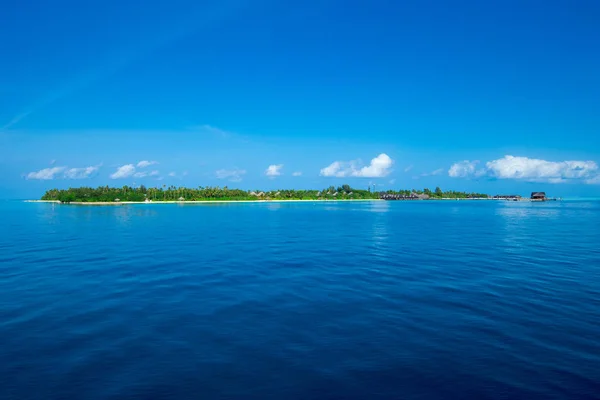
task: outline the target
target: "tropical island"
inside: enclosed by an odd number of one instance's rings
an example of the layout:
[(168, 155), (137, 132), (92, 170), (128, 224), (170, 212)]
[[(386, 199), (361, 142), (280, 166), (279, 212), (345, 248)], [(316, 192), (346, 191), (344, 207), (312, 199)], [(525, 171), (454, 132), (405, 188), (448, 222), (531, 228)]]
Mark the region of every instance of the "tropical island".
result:
[(319, 190), (303, 190), (285, 189), (268, 191), (232, 189), (227, 187), (205, 187), (191, 188), (170, 186), (154, 187), (146, 187), (142, 185), (138, 187), (125, 186), (118, 188), (102, 186), (96, 188), (86, 187), (63, 189), (52, 189), (47, 191), (40, 200), (64, 203), (109, 204), (163, 202), (198, 202), (221, 201), (244, 201), (327, 200), (377, 200), (396, 199), (419, 200), (452, 199), (489, 199), (489, 195), (478, 193), (472, 193), (453, 191), (443, 191), (438, 187), (433, 191), (426, 188), (421, 190), (417, 189), (379, 192), (352, 188), (348, 185), (344, 185), (337, 187), (332, 186)]

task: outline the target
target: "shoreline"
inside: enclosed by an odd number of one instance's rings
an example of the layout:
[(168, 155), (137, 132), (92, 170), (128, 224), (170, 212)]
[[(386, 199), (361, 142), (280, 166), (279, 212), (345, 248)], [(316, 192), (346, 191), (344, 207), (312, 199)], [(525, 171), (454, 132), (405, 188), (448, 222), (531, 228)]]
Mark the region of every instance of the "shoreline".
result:
[[(50, 203), (64, 205), (104, 206), (137, 205), (168, 204), (195, 204), (234, 203), (277, 203), (312, 202), (369, 202), (392, 201), (396, 202), (433, 201), (496, 201), (515, 202), (511, 200), (502, 199), (484, 198), (438, 198), (434, 199), (412, 200), (396, 200), (374, 199), (318, 199), (298, 199), (256, 200), (190, 200), (180, 201), (176, 200), (168, 201), (150, 201), (152, 202), (138, 201), (106, 202), (77, 202), (63, 203), (57, 200), (23, 200), (27, 203)], [(540, 201), (528, 199), (522, 199), (516, 202), (541, 202)], [(550, 199), (546, 201), (555, 201), (558, 199)]]
[(112, 205), (116, 206), (121, 205), (142, 205), (165, 204), (201, 204), (224, 203), (269, 203), (292, 202), (358, 202), (385, 201), (381, 199), (351, 199), (329, 200), (296, 199), (284, 200), (281, 199), (277, 200), (195, 200), (179, 201), (175, 200), (171, 201), (155, 201), (147, 202), (143, 201), (139, 202), (133, 201), (111, 202), (77, 202), (63, 203), (57, 200), (25, 200), (26, 203), (51, 203), (65, 205), (84, 205), (97, 206)]

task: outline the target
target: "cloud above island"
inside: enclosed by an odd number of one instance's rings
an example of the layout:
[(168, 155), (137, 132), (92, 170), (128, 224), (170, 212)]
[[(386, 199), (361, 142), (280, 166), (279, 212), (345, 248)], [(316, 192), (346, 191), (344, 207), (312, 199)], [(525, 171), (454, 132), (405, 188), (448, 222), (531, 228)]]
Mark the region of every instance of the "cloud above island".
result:
[(127, 164), (117, 168), (117, 170), (112, 174), (110, 176), (111, 179), (122, 179), (130, 177), (134, 175), (136, 171), (135, 165), (131, 164)]
[(464, 178), (473, 177), (477, 176), (476, 168), (480, 161), (473, 161), (465, 160), (456, 163), (451, 166), (448, 172), (448, 176), (455, 178)]
[(573, 182), (583, 182), (589, 184), (600, 183), (600, 169), (595, 161), (552, 161), (507, 155), (505, 157), (487, 162), (484, 166), (478, 169), (479, 161), (463, 161), (453, 164), (448, 171), (449, 176), (455, 178), (470, 178), (485, 177), (495, 179), (508, 179), (532, 182), (560, 183)]
[(55, 179), (56, 176), (65, 170), (66, 167), (50, 167), (52, 168), (47, 168), (37, 171), (28, 173), (25, 179), (34, 180), (50, 180)]
[(154, 165), (158, 164), (158, 162), (156, 161), (151, 161), (143, 160), (139, 162), (138, 161), (137, 167), (139, 168), (143, 168)]
[(137, 178), (152, 177), (158, 177), (159, 175), (159, 171), (155, 170), (149, 172), (145, 171), (140, 171), (133, 174), (133, 177)]
[[(589, 160), (573, 160), (557, 161), (519, 156), (508, 155), (485, 162), (477, 160), (464, 160), (454, 163), (447, 169), (437, 169), (413, 176), (413, 180), (423, 177), (438, 177), (446, 170), (449, 177), (459, 179), (511, 180), (525, 182), (555, 183), (569, 183), (593, 185), (600, 185), (600, 167), (597, 162)], [(387, 154), (381, 153), (366, 163), (359, 160), (343, 161), (335, 161), (320, 170), (320, 177), (349, 178), (386, 178), (391, 184), (393, 176), (389, 176), (395, 163)], [(52, 164), (46, 168), (21, 174), (22, 178), (29, 180), (81, 180), (97, 177), (102, 164), (79, 167), (74, 167), (58, 164)], [(109, 178), (113, 180), (124, 179), (153, 179), (157, 180), (172, 178), (183, 179), (187, 172), (171, 172), (163, 176), (157, 169), (149, 168), (159, 162), (148, 160), (119, 165), (103, 175), (104, 179)], [(284, 164), (270, 164), (265, 170), (253, 172), (253, 178), (265, 177), (283, 180), (284, 176), (299, 177), (304, 174), (299, 170), (283, 173)], [(232, 168), (214, 170), (214, 178), (237, 183), (248, 177), (246, 169)]]
[(351, 177), (372, 178), (385, 177), (391, 172), (391, 168), (393, 164), (393, 160), (385, 153), (382, 153), (371, 160), (370, 164), (366, 166), (361, 166), (360, 160), (346, 161), (335, 161), (328, 166), (320, 170), (320, 175), (327, 177)]
[(47, 168), (29, 173), (24, 177), (29, 180), (43, 180), (66, 179), (78, 180), (79, 179), (86, 179), (92, 177), (98, 172), (100, 165), (96, 166), (92, 166), (77, 168), (69, 168), (65, 166), (59, 166)]
[(265, 171), (265, 175), (271, 178), (274, 178), (281, 175), (281, 171), (283, 167), (283, 164), (278, 164), (276, 165), (269, 165), (267, 169)]
[(64, 176), (67, 179), (86, 179), (91, 177), (95, 175), (99, 170), (100, 166), (88, 166), (90, 167), (78, 168), (71, 168), (65, 171)]
[[(126, 164), (119, 167), (117, 169), (114, 173), (110, 175), (110, 179), (123, 179), (131, 177), (137, 178), (152, 177), (159, 177), (159, 171), (155, 170), (152, 171), (142, 170), (150, 166), (160, 164), (156, 161), (141, 160), (136, 164)], [(141, 171), (138, 169), (142, 169)]]
[(246, 171), (241, 169), (233, 169), (229, 170), (225, 169), (221, 169), (214, 172), (217, 179), (227, 179), (232, 182), (241, 182), (243, 177), (246, 173)]

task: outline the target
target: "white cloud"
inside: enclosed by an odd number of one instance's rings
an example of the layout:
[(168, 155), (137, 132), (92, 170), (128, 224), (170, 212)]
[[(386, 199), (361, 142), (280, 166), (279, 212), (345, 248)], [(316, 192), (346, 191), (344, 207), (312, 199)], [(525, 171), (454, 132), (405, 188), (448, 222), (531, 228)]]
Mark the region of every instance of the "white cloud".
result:
[(110, 176), (111, 179), (121, 179), (129, 177), (135, 174), (135, 166), (132, 164), (128, 164), (120, 167), (112, 174)]
[(49, 180), (61, 178), (66, 179), (85, 179), (90, 177), (98, 171), (101, 165), (93, 166), (78, 168), (68, 168), (64, 166), (46, 168), (35, 172), (31, 172), (26, 175), (26, 179), (35, 180)]
[(395, 184), (396, 180), (397, 179), (391, 179), (389, 182), (389, 184), (393, 184), (391, 185)]
[(461, 177), (466, 178), (475, 176), (486, 176), (499, 179), (510, 179), (534, 182), (562, 183), (566, 182), (579, 181), (592, 184), (599, 179), (600, 173), (598, 165), (593, 161), (560, 161), (558, 162), (507, 155), (505, 157), (487, 162), (484, 168), (476, 170), (476, 162), (462, 161), (464, 162), (454, 164), (449, 171), (450, 177)]
[(347, 162), (341, 161), (336, 161), (321, 170), (320, 175), (328, 177), (353, 177), (374, 178), (387, 176), (391, 171), (391, 167), (394, 161), (388, 156), (384, 152), (371, 160), (370, 164), (361, 168), (358, 167), (358, 161), (351, 161)]
[(270, 177), (273, 178), (281, 175), (281, 169), (283, 168), (283, 164), (280, 164), (276, 165), (270, 165), (265, 171), (265, 175)]
[(51, 168), (46, 168), (36, 172), (31, 172), (27, 174), (26, 179), (41, 180), (51, 180), (55, 178), (57, 174), (58, 174), (65, 170), (66, 167), (53, 167)]
[(246, 174), (245, 170), (238, 169), (228, 170), (224, 169), (220, 169), (215, 172), (215, 176), (219, 179), (228, 179), (232, 182), (239, 182), (242, 180), (242, 176)]
[(411, 164), (404, 168), (404, 172), (408, 172), (413, 169), (414, 165)]
[(320, 175), (328, 177), (341, 177), (350, 176), (354, 168), (347, 167), (341, 162), (335, 161), (327, 167), (320, 169)]
[(159, 163), (155, 161), (151, 161), (143, 160), (139, 162), (138, 161), (137, 167), (142, 168), (148, 167), (149, 166), (158, 164)]
[(600, 184), (600, 175), (598, 175), (592, 178), (584, 180), (586, 184)]
[[(155, 170), (150, 172), (146, 171), (137, 171), (135, 164), (127, 164), (120, 167), (112, 174), (110, 176), (111, 179), (122, 179), (132, 177), (136, 178), (155, 177), (159, 176), (159, 171)], [(155, 161), (140, 161), (137, 165), (138, 167), (143, 168), (154, 165), (159, 163)]]
[(486, 167), (490, 175), (502, 179), (519, 179), (535, 181), (561, 180), (590, 178), (592, 175), (596, 175), (598, 171), (598, 165), (592, 161), (570, 161), (554, 162), (537, 159), (530, 159), (526, 157), (516, 157), (508, 155), (503, 158), (486, 163)]
[(90, 167), (78, 168), (71, 168), (65, 171), (64, 176), (67, 179), (85, 179), (90, 177), (99, 171), (99, 166), (88, 166)]
[(167, 175), (171, 177), (176, 177), (176, 173), (175, 172), (171, 172)]
[(392, 159), (384, 153), (383, 153), (373, 159), (372, 158), (370, 165), (365, 167), (361, 168), (356, 176), (365, 177), (380, 177), (387, 176), (391, 172), (390, 169), (393, 163)]
[(297, 177), (302, 176), (302, 172), (300, 171), (295, 171), (297, 172), (293, 172), (292, 175), (292, 176)]
[(479, 162), (480, 161), (475, 161), (463, 160), (465, 161), (458, 162), (452, 165), (449, 170), (448, 175), (455, 178), (464, 178), (476, 175), (476, 168)]

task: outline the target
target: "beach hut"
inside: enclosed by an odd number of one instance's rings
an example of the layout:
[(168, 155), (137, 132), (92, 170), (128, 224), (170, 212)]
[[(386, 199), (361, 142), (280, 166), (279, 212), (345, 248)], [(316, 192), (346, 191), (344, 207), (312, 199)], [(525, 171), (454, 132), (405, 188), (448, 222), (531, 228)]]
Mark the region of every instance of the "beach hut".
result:
[(546, 199), (546, 193), (544, 192), (532, 192), (531, 196), (531, 200), (538, 201), (545, 201)]
[(178, 201), (181, 202), (185, 201), (185, 198), (184, 197), (180, 197), (179, 196)]
[(119, 202), (122, 201), (118, 198), (117, 198), (113, 201), (115, 202)]

